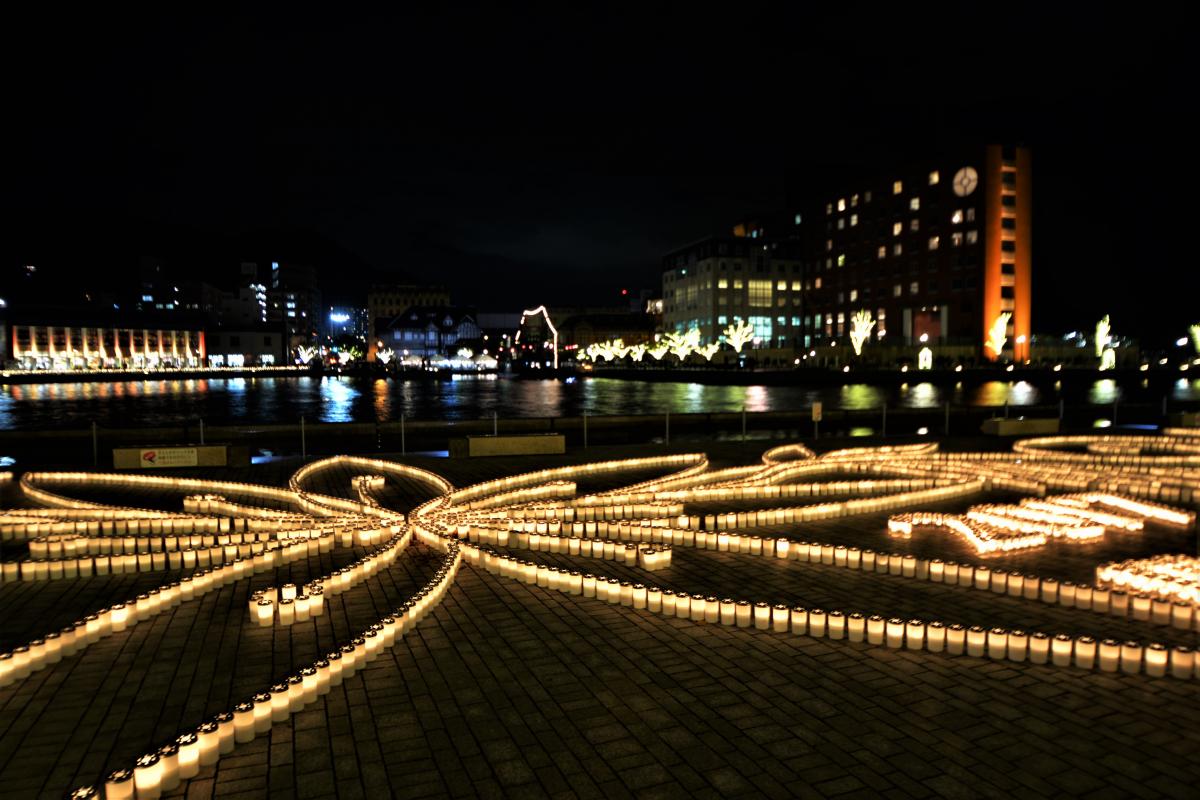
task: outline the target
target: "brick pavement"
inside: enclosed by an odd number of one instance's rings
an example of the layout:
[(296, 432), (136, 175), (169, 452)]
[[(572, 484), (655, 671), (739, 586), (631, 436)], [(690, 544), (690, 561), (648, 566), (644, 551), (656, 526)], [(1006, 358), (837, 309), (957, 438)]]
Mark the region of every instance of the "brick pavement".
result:
[[(1200, 704), (1197, 683), (902, 651), (672, 619), (520, 584), (465, 566), (446, 598), (416, 629), (340, 687), (170, 793), (179, 797), (575, 796), (579, 797), (774, 796), (1184, 796), (1200, 778)], [(441, 556), (414, 544), (392, 569), (330, 600), (325, 616), (289, 628), (250, 625), (245, 607), (252, 588), (312, 578), (355, 559), (362, 551), (338, 550), (233, 584), (105, 640), (0, 692), (0, 782), (7, 797), (55, 796), (99, 777), (305, 664), (383, 615), (427, 579)], [(703, 593), (974, 622), (1141, 638), (1130, 622), (959, 588), (815, 565), (676, 548), (672, 568), (652, 575), (609, 562), (539, 553), (536, 560)], [(159, 574), (0, 586), (0, 650), (163, 582)], [(1119, 554), (1194, 551), (1194, 534), (1155, 533), (1010, 558), (1013, 567), (1064, 578), (1085, 579), (1095, 562)], [(908, 543), (886, 540), (879, 515), (791, 528), (794, 537), (973, 560), (953, 541), (922, 536)], [(528, 458), (465, 462), (409, 459), (430, 466), (459, 486), (531, 467)], [(724, 445), (718, 463), (753, 462), (763, 447)], [(236, 477), (283, 484), (294, 467), (282, 463)], [(568, 463), (631, 454), (595, 448), (535, 464)], [(416, 485), (389, 488), (388, 503), (411, 504), (425, 497)], [(349, 471), (322, 476), (318, 490), (347, 495)], [(1163, 641), (1197, 644), (1195, 634), (1161, 629)]]

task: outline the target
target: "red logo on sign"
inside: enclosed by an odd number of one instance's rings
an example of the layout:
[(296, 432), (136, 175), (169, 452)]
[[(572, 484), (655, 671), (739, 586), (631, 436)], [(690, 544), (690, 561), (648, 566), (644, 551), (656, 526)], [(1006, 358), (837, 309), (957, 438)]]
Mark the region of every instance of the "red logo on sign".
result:
[(142, 459), (148, 462), (154, 463), (156, 458), (156, 451), (148, 451), (143, 454)]

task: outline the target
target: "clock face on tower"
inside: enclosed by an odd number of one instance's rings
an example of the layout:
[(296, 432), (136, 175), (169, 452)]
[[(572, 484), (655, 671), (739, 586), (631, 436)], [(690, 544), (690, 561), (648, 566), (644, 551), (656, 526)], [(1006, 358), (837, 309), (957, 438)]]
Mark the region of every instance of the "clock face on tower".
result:
[(953, 186), (955, 194), (960, 197), (965, 197), (969, 195), (976, 189), (978, 182), (978, 176), (976, 171), (973, 167), (967, 166), (959, 169), (953, 180)]

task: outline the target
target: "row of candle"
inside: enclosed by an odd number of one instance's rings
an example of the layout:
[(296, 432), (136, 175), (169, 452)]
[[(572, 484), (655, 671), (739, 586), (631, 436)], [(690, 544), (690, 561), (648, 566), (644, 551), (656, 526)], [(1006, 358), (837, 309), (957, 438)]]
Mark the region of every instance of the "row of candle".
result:
[(574, 497), (576, 490), (576, 483), (568, 481), (556, 480), (541, 484), (512, 490), (471, 500), (462, 504), (466, 509), (473, 510), (489, 509), (509, 505), (516, 502), (531, 502)]
[(677, 592), (662, 588), (531, 564), (485, 550), (478, 559), (486, 570), (500, 576), (578, 596), (691, 621), (858, 642), (888, 647), (1041, 664), (1051, 664), (1134, 674), (1142, 672), (1152, 677), (1171, 675), (1185, 680), (1200, 676), (1200, 660), (1190, 648), (1182, 646), (1171, 649), (1161, 643), (1117, 642), (1106, 639), (1098, 645), (1093, 637), (976, 627), (938, 621), (908, 620), (836, 610), (830, 611)]
[(447, 506), (461, 505), (476, 499), (573, 477), (592, 477), (621, 472), (680, 467), (696, 469), (707, 465), (707, 458), (702, 454), (680, 454), (608, 461), (540, 470), (488, 481), (448, 493)]
[(174, 741), (136, 759), (132, 766), (110, 772), (100, 787), (79, 789), (87, 796), (96, 796), (101, 788), (107, 800), (151, 800), (177, 788), (180, 782), (197, 776), (201, 767), (215, 765), (222, 756), (233, 752), (238, 744), (245, 744), (268, 732), (273, 724), (283, 722), (354, 675), (414, 627), (441, 600), (460, 567), (461, 557), (455, 545), (451, 544), (441, 565), (430, 582), (411, 599), (363, 631), (350, 642), (241, 703), (177, 737)]
[[(1014, 443), (1013, 452), (1030, 459), (1079, 464), (1175, 467), (1200, 467), (1200, 445), (1183, 437), (1169, 436), (1057, 436), (1035, 438)], [(1114, 442), (1125, 448), (1137, 448), (1137, 453), (1074, 452), (1063, 448), (1086, 448), (1095, 444), (1104, 444)]]
[(1098, 585), (1147, 594), (1160, 601), (1174, 601), (1200, 606), (1200, 558), (1181, 554), (1169, 554), (1140, 559), (1132, 559), (1100, 565), (1096, 569), (1096, 580)]
[[(145, 553), (157, 553), (231, 545), (238, 545), (272, 541), (276, 539), (274, 532), (254, 532), (245, 533), (177, 535), (101, 536), (58, 535), (40, 537), (29, 542), (28, 549), (32, 558), (58, 558), (85, 555), (115, 555)], [(304, 530), (310, 537), (320, 535), (320, 531)]]
[[(537, 505), (513, 507), (505, 510), (504, 515), (511, 520), (531, 520), (564, 523), (595, 521), (606, 521), (643, 518), (648, 516), (661, 517), (677, 516), (683, 513), (683, 503), (635, 503), (604, 505), (573, 506), (545, 506)], [(476, 504), (470, 504), (470, 508), (474, 509)]]

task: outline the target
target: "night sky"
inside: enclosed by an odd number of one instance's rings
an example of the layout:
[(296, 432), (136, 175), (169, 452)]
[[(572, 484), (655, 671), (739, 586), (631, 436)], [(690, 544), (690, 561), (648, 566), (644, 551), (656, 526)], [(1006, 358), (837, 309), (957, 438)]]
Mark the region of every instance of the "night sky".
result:
[(1049, 333), (1087, 326), (1109, 311), (1116, 333), (1171, 340), (1200, 317), (1194, 236), (1195, 165), (1188, 25), (1165, 16), (1149, 21), (1014, 4), (915, 17), (910, 4), (881, 13), (856, 4), (839, 13), (818, 13), (799, 3), (787, 17), (744, 3), (707, 17), (684, 3), (631, 6), (628, 13), (559, 3), (523, 17), (455, 9), (380, 17), (261, 12), (253, 16), (123, 17), (116, 7), (7, 24), (1, 49), (6, 166), (0, 186), (7, 231), (0, 246), (4, 266), (41, 262), (81, 275), (135, 270), (138, 255), (155, 255), (197, 267), (255, 258), (293, 259), (321, 264), (334, 298), (389, 273), (452, 285), (457, 299), (487, 307), (617, 301), (620, 287), (658, 289), (662, 253), (752, 215), (781, 211), (787, 202), (839, 188), (848, 176), (865, 175), (969, 141), (1015, 141), (1032, 146), (1035, 160), (1034, 328)]

